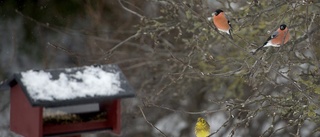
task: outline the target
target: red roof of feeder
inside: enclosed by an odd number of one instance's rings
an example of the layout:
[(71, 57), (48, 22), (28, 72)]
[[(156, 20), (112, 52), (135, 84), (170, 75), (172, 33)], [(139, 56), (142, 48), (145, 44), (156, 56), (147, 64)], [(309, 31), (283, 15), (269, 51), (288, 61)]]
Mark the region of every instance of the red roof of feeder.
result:
[(59, 69), (47, 70), (31, 70), (14, 74), (13, 78), (10, 79), (5, 82), (0, 83), (0, 87), (4, 87), (8, 85), (12, 87), (18, 83), (29, 100), (31, 105), (33, 106), (54, 107), (71, 105), (75, 105), (91, 103), (96, 103), (104, 101), (109, 100), (128, 97), (133, 97), (134, 95), (133, 89), (128, 82), (124, 75), (120, 69), (117, 65), (110, 64), (108, 65), (97, 65), (74, 68)]

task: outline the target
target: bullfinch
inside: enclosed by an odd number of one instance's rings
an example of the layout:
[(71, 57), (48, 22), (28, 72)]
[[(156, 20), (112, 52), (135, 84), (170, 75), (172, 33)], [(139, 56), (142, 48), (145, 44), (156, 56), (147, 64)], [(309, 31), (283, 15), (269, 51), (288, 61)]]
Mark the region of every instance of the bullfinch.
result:
[(254, 54), (255, 52), (256, 54), (256, 52), (264, 47), (271, 47), (269, 46), (276, 47), (280, 47), (280, 45), (282, 45), (288, 42), (290, 38), (290, 34), (288, 30), (288, 27), (284, 24), (282, 24), (277, 30), (272, 33), (272, 34), (267, 40), (264, 44), (264, 45), (255, 50)]
[(215, 26), (219, 31), (227, 33), (230, 37), (232, 40), (233, 38), (231, 34), (232, 28), (232, 27), (228, 18), (225, 14), (221, 9), (217, 9), (213, 14), (212, 12), (212, 17), (210, 18), (208, 18), (208, 20), (212, 20)]

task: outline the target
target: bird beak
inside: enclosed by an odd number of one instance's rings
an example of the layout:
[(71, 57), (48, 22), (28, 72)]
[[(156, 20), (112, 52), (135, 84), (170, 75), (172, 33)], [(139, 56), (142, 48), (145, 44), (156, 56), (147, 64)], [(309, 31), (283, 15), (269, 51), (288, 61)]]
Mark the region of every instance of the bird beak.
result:
[(214, 13), (210, 14), (213, 16), (216, 14)]

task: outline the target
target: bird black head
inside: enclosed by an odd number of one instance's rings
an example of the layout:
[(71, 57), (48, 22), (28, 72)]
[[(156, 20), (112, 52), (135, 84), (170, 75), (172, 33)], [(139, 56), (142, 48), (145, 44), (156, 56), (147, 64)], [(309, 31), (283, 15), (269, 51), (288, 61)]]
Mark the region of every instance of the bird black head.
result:
[(217, 9), (214, 13), (215, 16), (219, 15), (222, 11), (223, 12), (221, 9)]
[(283, 25), (280, 25), (280, 30), (285, 30), (287, 26), (285, 24), (281, 24)]

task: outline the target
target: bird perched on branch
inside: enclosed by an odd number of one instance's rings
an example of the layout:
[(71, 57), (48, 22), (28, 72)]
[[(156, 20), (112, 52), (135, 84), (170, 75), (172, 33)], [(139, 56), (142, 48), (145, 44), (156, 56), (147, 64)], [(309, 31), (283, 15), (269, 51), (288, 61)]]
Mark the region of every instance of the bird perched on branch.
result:
[(208, 20), (212, 20), (213, 23), (218, 30), (222, 32), (226, 33), (231, 37), (229, 38), (233, 39), (231, 32), (232, 31), (232, 27), (228, 18), (225, 14), (221, 9), (217, 9), (213, 14), (212, 12), (212, 17), (209, 17)]
[(204, 118), (200, 117), (199, 117), (195, 126), (195, 131), (196, 137), (208, 137), (210, 133), (210, 126)]
[(264, 44), (264, 45), (255, 50), (256, 51), (252, 53), (255, 54), (256, 52), (264, 47), (271, 47), (269, 46), (275, 47), (279, 47), (284, 44), (288, 42), (290, 38), (290, 34), (288, 28), (285, 24), (282, 24), (277, 30), (272, 33), (272, 34), (267, 40)]

